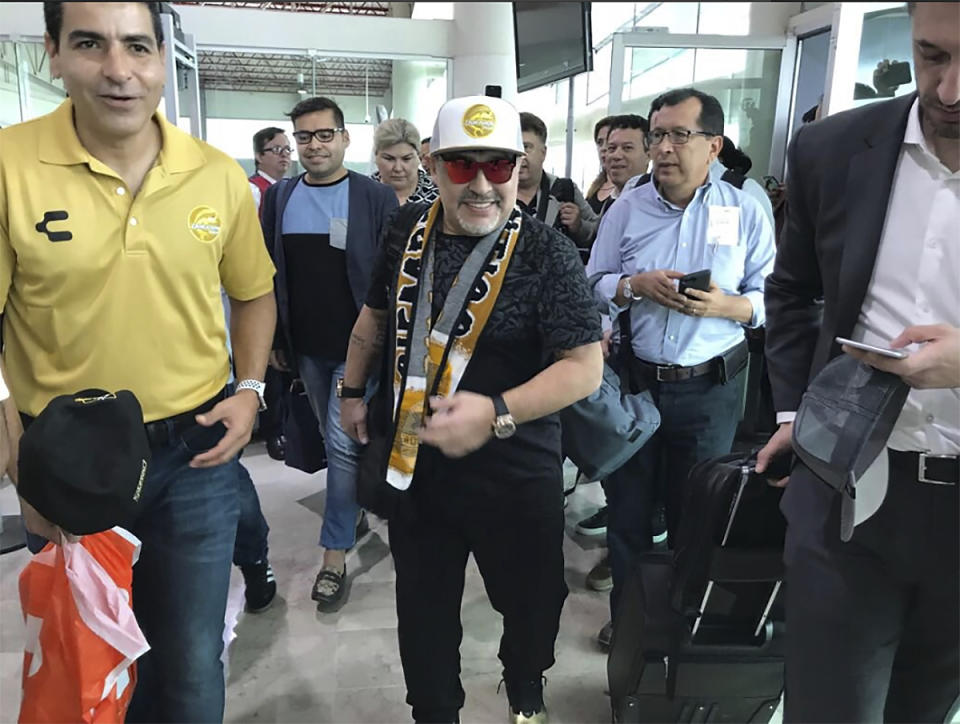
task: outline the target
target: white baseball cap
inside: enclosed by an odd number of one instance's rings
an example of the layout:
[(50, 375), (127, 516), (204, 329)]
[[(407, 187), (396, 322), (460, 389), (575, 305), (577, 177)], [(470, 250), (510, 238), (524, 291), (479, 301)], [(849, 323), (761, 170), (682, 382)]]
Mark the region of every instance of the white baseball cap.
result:
[(468, 150), (496, 150), (519, 154), (525, 154), (523, 145), (519, 113), (513, 105), (500, 98), (485, 96), (468, 96), (449, 100), (441, 107), (435, 123), (430, 145), (430, 156), (449, 151)]

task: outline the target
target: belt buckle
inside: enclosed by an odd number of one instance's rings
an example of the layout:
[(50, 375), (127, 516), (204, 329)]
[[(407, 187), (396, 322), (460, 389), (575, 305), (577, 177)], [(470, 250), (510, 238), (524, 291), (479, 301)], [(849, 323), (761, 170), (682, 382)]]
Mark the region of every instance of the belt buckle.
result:
[(949, 455), (928, 454), (921, 452), (918, 455), (918, 482), (929, 484), (951, 486), (955, 485), (954, 482), (929, 479), (926, 476), (927, 459), (955, 459), (957, 456)]
[(672, 368), (662, 366), (657, 364), (656, 371), (656, 378), (657, 382), (663, 382), (668, 381), (660, 374), (670, 370)]

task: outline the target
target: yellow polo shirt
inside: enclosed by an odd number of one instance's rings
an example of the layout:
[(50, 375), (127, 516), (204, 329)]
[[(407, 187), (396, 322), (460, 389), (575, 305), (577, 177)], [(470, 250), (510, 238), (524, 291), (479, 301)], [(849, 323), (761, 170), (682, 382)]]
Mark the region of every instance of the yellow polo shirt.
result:
[(274, 268), (269, 258), (245, 173), (233, 159), (154, 115), (162, 130), (162, 150), (135, 198), (116, 173), (89, 154), (79, 141), (73, 124), (72, 103), (68, 100), (50, 115), (0, 130), (0, 303), (4, 316), (4, 357), (11, 393), (21, 411), (36, 416), (53, 397), (87, 388), (129, 389), (140, 399), (147, 422), (191, 410), (215, 395), (228, 381), (229, 369), (221, 285), (234, 300), (250, 300), (272, 292)]

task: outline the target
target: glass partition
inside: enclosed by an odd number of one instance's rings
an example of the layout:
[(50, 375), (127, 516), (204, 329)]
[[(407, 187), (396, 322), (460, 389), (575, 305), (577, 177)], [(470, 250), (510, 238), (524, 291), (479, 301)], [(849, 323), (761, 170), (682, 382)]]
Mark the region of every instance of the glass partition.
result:
[(67, 97), (61, 81), (50, 77), (49, 59), (42, 43), (29, 42), (0, 41), (0, 126), (6, 126), (47, 114), (56, 108)]
[(633, 47), (625, 49), (625, 68), (621, 112), (639, 114), (647, 118), (651, 101), (668, 89), (692, 86), (716, 97), (725, 110), (725, 134), (750, 157), (753, 165), (749, 175), (759, 181), (768, 173), (774, 124), (780, 69), (781, 51), (769, 49)]

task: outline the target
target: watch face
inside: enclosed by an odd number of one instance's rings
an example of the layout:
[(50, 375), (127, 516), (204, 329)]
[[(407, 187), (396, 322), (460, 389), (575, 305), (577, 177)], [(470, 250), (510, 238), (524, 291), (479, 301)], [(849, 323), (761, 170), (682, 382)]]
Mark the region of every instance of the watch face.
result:
[(499, 439), (503, 439), (508, 438), (516, 432), (516, 424), (512, 416), (508, 414), (497, 417), (494, 427), (494, 434)]

